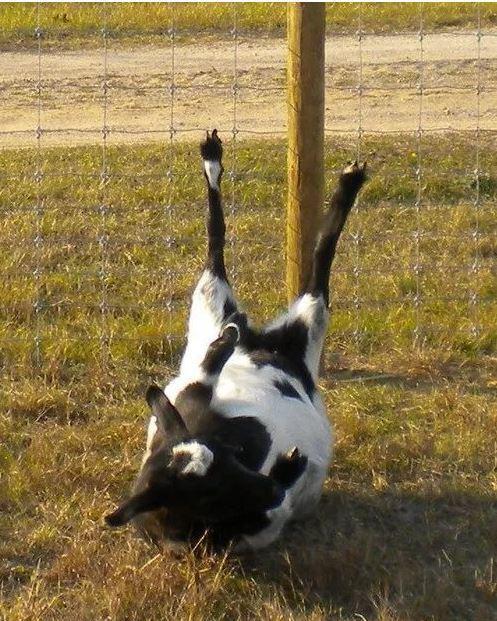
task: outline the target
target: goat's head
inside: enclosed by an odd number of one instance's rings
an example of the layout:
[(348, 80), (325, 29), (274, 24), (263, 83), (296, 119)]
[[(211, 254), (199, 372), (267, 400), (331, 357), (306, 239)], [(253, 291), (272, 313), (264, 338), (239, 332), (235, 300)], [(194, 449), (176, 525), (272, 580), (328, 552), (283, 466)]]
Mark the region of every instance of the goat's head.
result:
[[(237, 459), (237, 448), (212, 440), (207, 441), (191, 435), (179, 412), (158, 387), (152, 386), (147, 393), (147, 400), (157, 421), (157, 429), (151, 449), (151, 453), (143, 465), (131, 497), (125, 501), (112, 513), (106, 516), (107, 523), (112, 526), (121, 526), (143, 513), (164, 509), (172, 514), (180, 514), (184, 519), (210, 526), (235, 520), (239, 516), (262, 513), (280, 504), (284, 498), (286, 485), (276, 477), (263, 475), (248, 469)], [(293, 457), (289, 457), (301, 472), (302, 464)]]

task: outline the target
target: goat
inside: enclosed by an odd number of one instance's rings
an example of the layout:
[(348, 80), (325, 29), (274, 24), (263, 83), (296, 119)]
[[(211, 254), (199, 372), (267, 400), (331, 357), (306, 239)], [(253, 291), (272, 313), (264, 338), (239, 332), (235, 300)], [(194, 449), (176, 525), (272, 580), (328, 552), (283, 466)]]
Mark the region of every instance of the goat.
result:
[(149, 423), (145, 456), (131, 496), (105, 519), (110, 526), (121, 526), (131, 521), (154, 541), (162, 539), (191, 541), (207, 532), (214, 546), (263, 547), (277, 539), (286, 523), (311, 513), (319, 500), (331, 458), (333, 434), (316, 382), (328, 320), (329, 286), (330, 271), (340, 234), (365, 178), (365, 164), (353, 163), (342, 172), (316, 244), (310, 281), (305, 291), (280, 318), (259, 331), (251, 326), (239, 308), (228, 280), (224, 261), (225, 225), (221, 199), (222, 145), (216, 129), (201, 145), (209, 208), (207, 221), (208, 247), (205, 268), (193, 294), (188, 327), (188, 337), (178, 376), (163, 389), (152, 385), (145, 396), (152, 413)]

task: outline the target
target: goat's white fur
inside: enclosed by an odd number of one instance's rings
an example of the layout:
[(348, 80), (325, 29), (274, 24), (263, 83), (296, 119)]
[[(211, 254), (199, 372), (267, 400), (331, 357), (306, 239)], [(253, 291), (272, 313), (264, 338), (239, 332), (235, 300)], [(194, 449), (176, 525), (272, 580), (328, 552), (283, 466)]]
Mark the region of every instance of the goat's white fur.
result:
[(318, 375), (321, 352), (323, 346), (329, 314), (327, 307), (322, 296), (315, 296), (309, 293), (306, 293), (295, 301), (290, 307), (287, 313), (270, 324), (269, 328), (275, 328), (280, 327), (293, 321), (298, 318), (310, 329), (309, 339), (306, 353), (304, 359), (309, 370), (314, 380), (316, 380)]
[[(308, 457), (308, 463), (304, 472), (287, 492), (281, 505), (266, 513), (272, 523), (256, 535), (244, 537), (243, 545), (253, 548), (263, 547), (276, 539), (287, 521), (311, 512), (319, 500), (331, 457), (333, 438), (331, 427), (319, 392), (315, 391), (312, 400), (308, 397), (299, 381), (281, 370), (270, 366), (257, 367), (238, 345), (221, 372), (214, 390), (212, 406), (226, 417), (253, 416), (264, 424), (273, 442), (260, 472), (267, 475), (279, 455), (297, 446), (300, 452)], [(209, 346), (220, 334), (223, 328), (223, 310), (226, 299), (233, 300), (233, 294), (229, 285), (206, 270), (198, 283), (193, 296), (188, 332), (188, 343), (181, 363), (180, 374), (167, 385), (164, 391), (170, 401), (174, 404), (177, 396), (196, 374)], [(305, 294), (294, 303), (287, 312), (272, 325), (278, 326), (298, 318), (311, 328), (305, 361), (313, 377), (317, 376), (321, 349), (326, 331), (328, 312), (323, 298)], [(284, 398), (274, 384), (276, 380), (289, 382), (298, 392), (302, 400)], [(156, 428), (155, 420), (153, 416), (149, 424), (146, 457), (149, 453)]]
[(209, 184), (213, 189), (220, 190), (219, 184), (219, 180), (221, 172), (221, 165), (219, 161), (213, 160), (204, 160), (204, 168)]
[(202, 275), (196, 287), (193, 295), (188, 326), (187, 344), (180, 367), (179, 377), (190, 375), (198, 369), (210, 344), (219, 336), (224, 316), (224, 304), (226, 300), (235, 301), (231, 288), (226, 282), (214, 276), (210, 271), (206, 270)]
[(214, 456), (211, 450), (205, 445), (195, 441), (191, 441), (178, 444), (173, 449), (173, 458), (182, 455), (189, 455), (190, 460), (181, 471), (182, 475), (192, 474), (199, 476), (204, 476), (209, 469), (214, 459)]

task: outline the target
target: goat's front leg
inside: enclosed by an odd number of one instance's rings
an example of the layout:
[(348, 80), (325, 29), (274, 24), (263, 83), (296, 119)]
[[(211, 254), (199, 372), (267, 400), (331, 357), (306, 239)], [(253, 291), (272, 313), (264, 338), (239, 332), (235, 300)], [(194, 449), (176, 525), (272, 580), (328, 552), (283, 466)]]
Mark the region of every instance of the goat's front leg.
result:
[(188, 375), (179, 377), (183, 382), (186, 378), (188, 383), (182, 387), (175, 399), (175, 404), (185, 417), (191, 412), (198, 415), (208, 409), (219, 377), (226, 363), (233, 353), (240, 337), (240, 328), (234, 323), (230, 323), (225, 326), (220, 336), (210, 344), (199, 366), (188, 370)]
[(200, 145), (208, 194), (208, 208), (207, 229), (208, 241), (207, 256), (204, 270), (194, 292), (191, 306), (188, 331), (188, 344), (183, 359), (182, 368), (198, 366), (203, 359), (209, 346), (218, 336), (227, 318), (237, 310), (237, 304), (227, 277), (224, 258), (225, 234), (225, 226), (220, 187), (223, 170), (222, 161), (222, 143), (215, 129), (211, 136), (207, 132), (207, 139)]

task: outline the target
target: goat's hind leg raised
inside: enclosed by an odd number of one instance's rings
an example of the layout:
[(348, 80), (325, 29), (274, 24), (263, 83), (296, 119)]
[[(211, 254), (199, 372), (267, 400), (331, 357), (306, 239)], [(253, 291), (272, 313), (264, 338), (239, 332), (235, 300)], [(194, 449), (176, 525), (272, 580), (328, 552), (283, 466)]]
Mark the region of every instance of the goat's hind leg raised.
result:
[(311, 276), (304, 293), (296, 299), (287, 312), (266, 329), (265, 333), (269, 339), (274, 341), (273, 345), (284, 353), (291, 352), (292, 356), (300, 355), (314, 380), (317, 378), (321, 353), (328, 324), (329, 282), (331, 267), (335, 254), (337, 244), (346, 221), (358, 193), (366, 178), (366, 165), (355, 162), (346, 168), (340, 176), (337, 187), (330, 201), (330, 206), (324, 216), (322, 226), (315, 246)]
[(227, 277), (224, 258), (225, 235), (226, 231), (221, 197), (222, 157), (222, 143), (215, 129), (210, 136), (207, 132), (207, 138), (201, 145), (201, 155), (203, 160), (204, 174), (207, 183), (208, 203), (207, 231), (208, 239), (207, 255), (204, 270), (193, 294), (190, 315), (188, 333), (188, 343), (182, 364), (195, 367), (201, 363), (210, 344), (218, 337), (227, 318), (237, 311), (237, 304)]

